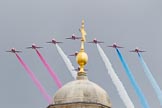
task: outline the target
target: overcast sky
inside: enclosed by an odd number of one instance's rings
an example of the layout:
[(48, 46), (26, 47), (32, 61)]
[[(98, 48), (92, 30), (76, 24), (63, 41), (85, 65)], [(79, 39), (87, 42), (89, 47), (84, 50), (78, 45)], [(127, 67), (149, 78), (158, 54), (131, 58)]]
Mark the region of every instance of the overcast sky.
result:
[[(71, 54), (80, 48), (80, 42), (67, 40), (65, 38), (70, 36), (74, 33), (80, 35), (79, 29), (81, 25), (81, 20), (85, 18), (85, 26), (87, 33), (87, 40), (89, 41), (96, 37), (99, 40), (106, 41), (101, 46), (112, 63), (114, 68), (120, 79), (123, 83), (128, 93), (136, 108), (141, 108), (140, 103), (129, 81), (114, 49), (105, 47), (115, 42), (126, 48), (120, 50), (127, 62), (134, 76), (145, 95), (151, 108), (160, 108), (160, 105), (155, 93), (145, 74), (136, 54), (129, 53), (128, 51), (136, 47), (136, 46), (147, 51), (143, 56), (158, 84), (162, 89), (162, 69), (161, 65), (162, 61), (162, 16), (162, 0), (85, 0), (0, 0), (0, 56), (0, 65), (1, 69), (0, 82), (0, 107), (11, 108), (9, 107), (18, 108), (45, 108), (48, 104), (30, 78), (24, 69), (20, 64), (14, 54), (6, 53), (5, 51), (13, 47), (23, 51), (20, 55), (22, 58), (28, 65), (43, 85), (49, 94), (53, 96), (58, 89), (47, 71), (33, 50), (27, 50), (24, 48), (34, 43), (45, 48), (39, 50), (64, 84), (74, 79), (71, 75), (62, 59), (58, 53), (56, 47), (53, 45), (46, 44), (45, 42), (55, 38), (60, 41), (64, 41), (64, 44), (59, 44), (66, 54)], [(96, 83), (106, 90), (110, 97), (110, 99), (114, 108), (126, 108), (119, 96), (115, 87), (112, 82), (110, 77), (100, 56), (95, 45), (86, 44), (86, 50), (89, 57), (89, 61), (86, 67), (88, 70), (88, 76), (90, 80)], [(74, 66), (77, 67), (77, 65), (74, 58), (70, 58)]]

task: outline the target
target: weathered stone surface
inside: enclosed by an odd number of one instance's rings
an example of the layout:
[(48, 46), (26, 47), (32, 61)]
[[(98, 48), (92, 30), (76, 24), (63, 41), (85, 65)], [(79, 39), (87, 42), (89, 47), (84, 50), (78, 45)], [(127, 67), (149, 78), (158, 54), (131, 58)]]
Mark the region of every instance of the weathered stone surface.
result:
[(80, 78), (80, 80), (78, 80), (72, 81), (63, 86), (62, 88), (57, 91), (54, 97), (53, 104), (47, 108), (102, 108), (107, 107), (107, 108), (111, 107), (110, 99), (109, 98), (106, 92), (100, 87), (96, 84), (90, 81), (85, 77), (85, 78)]

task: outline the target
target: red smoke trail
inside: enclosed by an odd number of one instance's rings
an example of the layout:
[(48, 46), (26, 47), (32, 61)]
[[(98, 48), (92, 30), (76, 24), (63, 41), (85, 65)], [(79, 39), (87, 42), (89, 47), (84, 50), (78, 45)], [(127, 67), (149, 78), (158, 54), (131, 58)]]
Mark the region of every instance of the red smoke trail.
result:
[(62, 87), (62, 83), (61, 82), (58, 78), (57, 76), (48, 64), (40, 53), (37, 49), (36, 50), (35, 48), (36, 52), (43, 63), (49, 72), (53, 79), (56, 83), (59, 89), (60, 88)]
[(25, 69), (35, 84), (43, 95), (46, 100), (47, 100), (50, 105), (51, 103), (51, 97), (47, 94), (45, 90), (41, 84), (38, 80), (33, 73), (29, 68), (20, 57), (17, 53), (16, 56), (21, 64)]

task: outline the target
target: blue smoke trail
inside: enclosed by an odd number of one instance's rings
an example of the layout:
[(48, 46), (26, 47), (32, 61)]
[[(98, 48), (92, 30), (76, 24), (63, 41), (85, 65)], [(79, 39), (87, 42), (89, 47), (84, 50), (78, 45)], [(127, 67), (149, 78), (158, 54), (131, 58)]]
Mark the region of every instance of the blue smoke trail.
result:
[(126, 107), (127, 108), (135, 108), (134, 105), (131, 100), (130, 97), (129, 97), (127, 92), (125, 88), (124, 87), (124, 86), (120, 80), (117, 74), (116, 74), (114, 69), (113, 68), (111, 63), (109, 59), (106, 55), (103, 50), (100, 46), (101, 45), (97, 44), (97, 48), (102, 59), (103, 60), (108, 71), (108, 73), (110, 76), (112, 80), (112, 81), (116, 88), (120, 97), (124, 103)]
[(120, 59), (120, 61), (121, 61), (123, 66), (130, 81), (139, 99), (143, 107), (144, 108), (149, 108), (149, 106), (146, 99), (143, 94), (137, 83), (134, 78), (127, 64), (121, 54), (119, 50), (116, 48), (117, 53)]
[(156, 94), (160, 102), (161, 107), (162, 105), (162, 92), (159, 86), (153, 76), (145, 62), (141, 54), (139, 53), (138, 52), (138, 56), (141, 63), (144, 69), (144, 71), (152, 86), (155, 91)]

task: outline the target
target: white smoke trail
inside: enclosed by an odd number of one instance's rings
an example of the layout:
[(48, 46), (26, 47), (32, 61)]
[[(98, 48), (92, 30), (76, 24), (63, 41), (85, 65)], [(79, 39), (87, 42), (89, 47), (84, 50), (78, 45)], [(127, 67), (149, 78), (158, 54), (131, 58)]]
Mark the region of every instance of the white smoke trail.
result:
[(71, 62), (67, 56), (59, 46), (59, 45), (56, 44), (56, 47), (58, 51), (65, 63), (68, 69), (71, 73), (74, 78), (75, 79), (76, 79), (77, 73), (75, 70), (75, 69), (72, 64)]
[(114, 84), (119, 94), (119, 95), (126, 107), (127, 108), (134, 108), (134, 105), (131, 100), (127, 93), (127, 92), (124, 87), (122, 83), (115, 72), (108, 58), (100, 46), (100, 45), (97, 44), (97, 48), (102, 59), (103, 60), (108, 71), (108, 73), (110, 76), (112, 80), (112, 81)]

